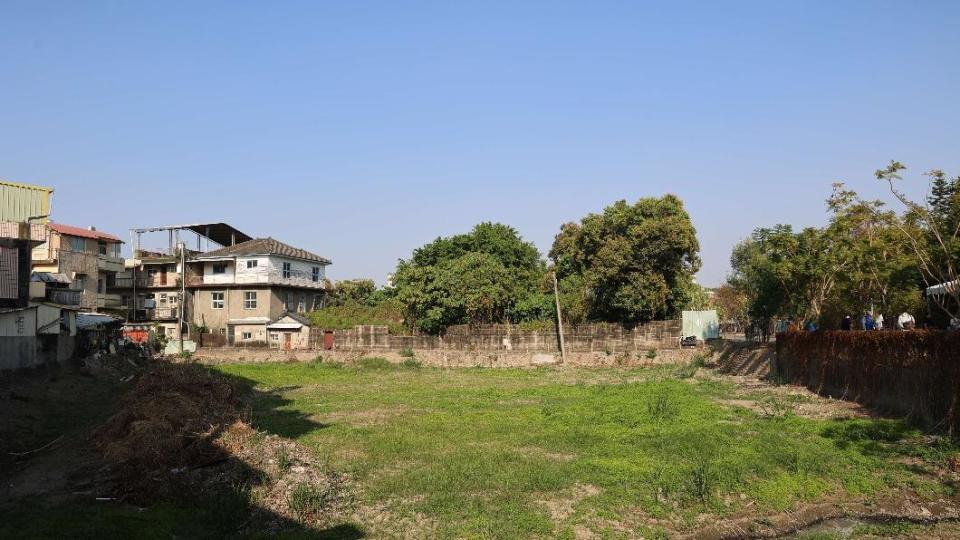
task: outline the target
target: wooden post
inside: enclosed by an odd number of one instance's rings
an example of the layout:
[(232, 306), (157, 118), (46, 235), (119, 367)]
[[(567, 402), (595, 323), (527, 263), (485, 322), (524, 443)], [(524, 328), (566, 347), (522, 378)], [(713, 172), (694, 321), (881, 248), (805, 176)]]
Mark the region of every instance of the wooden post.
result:
[(555, 303), (557, 319), (558, 332), (561, 355), (561, 363), (565, 363), (566, 361), (565, 345), (563, 331), (563, 326), (559, 299), (558, 282), (555, 270), (553, 273), (553, 281), (555, 296)]

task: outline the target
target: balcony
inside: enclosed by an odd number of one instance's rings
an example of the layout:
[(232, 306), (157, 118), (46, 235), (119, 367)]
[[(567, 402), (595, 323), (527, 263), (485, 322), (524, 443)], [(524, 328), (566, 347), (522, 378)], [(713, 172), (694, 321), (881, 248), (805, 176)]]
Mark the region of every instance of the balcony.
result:
[(106, 294), (98, 293), (96, 296), (96, 308), (105, 308), (109, 309), (114, 308), (122, 308), (122, 296), (115, 294)]
[(101, 271), (110, 272), (122, 272), (124, 269), (124, 262), (123, 258), (99, 254), (97, 257), (97, 269)]
[(273, 285), (306, 288), (322, 290), (326, 288), (325, 280), (314, 281), (311, 274), (294, 270), (286, 272), (273, 269), (266, 269), (256, 272), (245, 272), (235, 275), (229, 275), (217, 274), (215, 279), (205, 279), (206, 276), (195, 275), (187, 277), (187, 286), (209, 286), (214, 287), (228, 285)]
[(50, 302), (66, 306), (79, 306), (81, 303), (83, 290), (61, 289), (56, 289), (48, 288), (45, 293), (45, 299)]
[(177, 320), (179, 313), (177, 308), (138, 309), (134, 312), (128, 308), (128, 315), (131, 321), (136, 322), (162, 321)]

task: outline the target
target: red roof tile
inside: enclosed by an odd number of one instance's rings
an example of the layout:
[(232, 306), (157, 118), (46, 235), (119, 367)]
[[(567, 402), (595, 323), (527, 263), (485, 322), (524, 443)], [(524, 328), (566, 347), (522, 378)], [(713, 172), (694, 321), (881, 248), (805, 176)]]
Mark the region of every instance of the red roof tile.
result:
[(68, 235), (92, 239), (99, 240), (103, 240), (113, 242), (123, 242), (120, 238), (111, 234), (93, 230), (56, 223), (48, 223), (50, 229), (58, 233)]

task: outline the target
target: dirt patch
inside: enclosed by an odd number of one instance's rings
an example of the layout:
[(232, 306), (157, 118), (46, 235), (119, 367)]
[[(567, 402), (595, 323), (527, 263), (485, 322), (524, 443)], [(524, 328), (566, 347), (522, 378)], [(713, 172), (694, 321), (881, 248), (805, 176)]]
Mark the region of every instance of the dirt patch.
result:
[(588, 484), (576, 484), (571, 488), (551, 497), (538, 500), (537, 502), (545, 506), (554, 522), (559, 524), (564, 521), (574, 513), (578, 504), (582, 501), (586, 499), (600, 494), (602, 490), (595, 486)]
[(539, 447), (531, 446), (527, 446), (516, 449), (517, 452), (524, 455), (540, 457), (553, 461), (562, 462), (569, 462), (575, 459), (577, 455), (567, 453), (555, 452)]
[(927, 500), (911, 494), (869, 503), (860, 501), (843, 503), (810, 504), (800, 506), (794, 511), (762, 517), (756, 516), (723, 520), (719, 520), (714, 524), (684, 535), (677, 535), (680, 539), (717, 540), (784, 537), (808, 529), (828, 520), (851, 518), (882, 522), (935, 523), (960, 519), (960, 508), (955, 500), (947, 499)]
[(805, 388), (789, 385), (776, 385), (769, 381), (748, 376), (732, 376), (713, 371), (711, 376), (734, 384), (734, 388), (729, 398), (717, 400), (719, 403), (729, 406), (746, 408), (765, 416), (784, 416), (790, 414), (812, 419), (870, 418), (877, 415), (858, 403), (821, 396)]
[(342, 422), (350, 424), (357, 427), (366, 427), (378, 425), (388, 422), (392, 419), (410, 413), (412, 409), (404, 405), (398, 405), (393, 407), (379, 407), (368, 409), (353, 411), (339, 411), (326, 414), (314, 415), (314, 419), (319, 422), (326, 423), (333, 423)]

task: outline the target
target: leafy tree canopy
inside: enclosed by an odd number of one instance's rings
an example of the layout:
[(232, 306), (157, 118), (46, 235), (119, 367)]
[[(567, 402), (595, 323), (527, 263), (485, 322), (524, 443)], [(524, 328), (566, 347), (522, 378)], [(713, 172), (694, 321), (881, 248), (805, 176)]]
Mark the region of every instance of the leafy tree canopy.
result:
[(561, 303), (572, 322), (586, 319), (630, 324), (650, 320), (676, 317), (687, 303), (693, 274), (700, 268), (699, 247), (695, 229), (680, 199), (672, 194), (659, 198), (642, 198), (632, 205), (621, 200), (608, 207), (600, 214), (590, 214), (577, 223), (565, 223), (555, 240), (549, 256), (554, 260), (560, 284)]
[(524, 241), (513, 227), (496, 223), (480, 223), (469, 233), (440, 238), (415, 250), (409, 260), (399, 262), (394, 278), (396, 296), (406, 309), (408, 322), (423, 331), (435, 334), (454, 324), (470, 324), (519, 322), (526, 317), (542, 317), (544, 304), (542, 286), (545, 265), (533, 243)]

